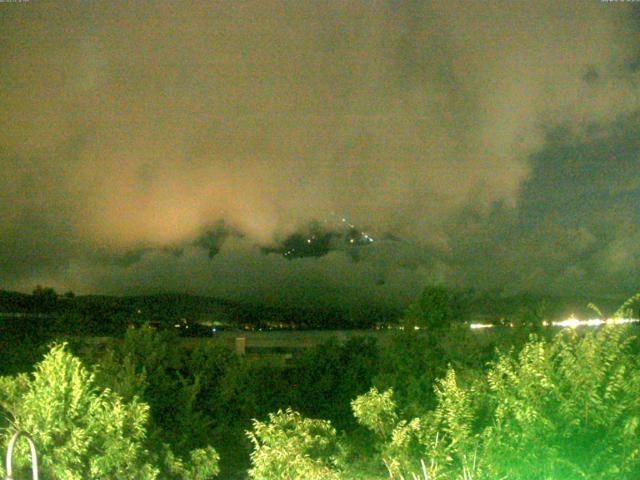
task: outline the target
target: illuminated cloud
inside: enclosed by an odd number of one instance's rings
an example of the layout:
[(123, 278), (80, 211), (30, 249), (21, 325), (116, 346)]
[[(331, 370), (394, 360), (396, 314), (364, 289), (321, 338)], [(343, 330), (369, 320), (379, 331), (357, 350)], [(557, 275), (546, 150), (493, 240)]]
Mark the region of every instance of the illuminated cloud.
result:
[[(450, 257), (460, 247), (451, 227), (472, 204), (485, 232), (495, 202), (503, 202), (504, 209), (519, 209), (523, 183), (536, 174), (534, 157), (548, 147), (548, 134), (562, 127), (575, 142), (589, 141), (593, 124), (608, 125), (638, 110), (637, 30), (630, 6), (603, 2), (255, 2), (158, 2), (0, 5), (0, 29), (3, 47), (0, 57), (0, 216), (0, 278), (5, 285), (26, 288), (38, 280), (90, 291), (168, 287), (157, 278), (202, 276), (201, 283), (183, 280), (192, 290), (218, 292), (240, 264), (259, 283), (273, 280), (272, 269), (284, 269), (286, 278), (303, 278), (307, 271), (269, 255), (253, 258), (260, 246), (271, 247), (315, 221), (342, 214), (379, 236), (389, 232), (408, 243), (379, 262), (387, 275), (411, 285), (435, 276), (464, 284), (460, 277), (484, 279), (473, 267), (481, 250), (462, 253), (466, 261)], [(241, 253), (210, 260), (201, 241), (220, 222), (243, 237)], [(330, 285), (331, 271), (352, 268), (369, 279), (368, 265), (336, 264), (337, 253), (315, 264), (304, 261), (296, 265), (322, 265), (316, 281)], [(506, 245), (491, 281), (502, 285), (510, 277), (516, 245)], [(603, 250), (614, 265), (628, 261), (625, 243)], [(135, 251), (144, 252), (131, 267), (113, 266), (107, 261)], [(251, 294), (253, 286), (238, 277), (233, 295)], [(165, 247), (187, 249), (182, 258), (166, 253)], [(342, 288), (353, 279), (348, 275), (336, 274)], [(523, 273), (515, 284), (528, 285)], [(635, 189), (631, 181), (620, 188)], [(541, 284), (550, 276), (542, 271)]]

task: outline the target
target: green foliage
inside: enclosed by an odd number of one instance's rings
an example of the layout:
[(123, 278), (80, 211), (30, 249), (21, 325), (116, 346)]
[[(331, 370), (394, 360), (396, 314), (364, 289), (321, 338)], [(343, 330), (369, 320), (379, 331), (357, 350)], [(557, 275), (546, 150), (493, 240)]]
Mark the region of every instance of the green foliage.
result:
[(589, 302), (591, 303), (588, 303), (587, 308), (588, 308), (598, 315), (599, 318), (605, 318), (605, 316), (599, 307), (593, 303)]
[(448, 450), (464, 451), (469, 442), (472, 432), (472, 424), (474, 417), (472, 398), (474, 393), (473, 389), (468, 390), (460, 386), (455, 371), (451, 368), (444, 378), (438, 381), (435, 388), (438, 400), (438, 404), (433, 414), (426, 418), (437, 428), (437, 433), (442, 435), (444, 441), (440, 444), (447, 444)]
[[(392, 335), (389, 345), (358, 338), (340, 344), (337, 340), (299, 354), (293, 366), (282, 368), (238, 358), (229, 350), (197, 344), (184, 348), (172, 333), (142, 329), (132, 330), (102, 353), (93, 352), (94, 369), (88, 370), (63, 347), (55, 347), (31, 376), (0, 377), (0, 403), (4, 411), (4, 446), (15, 429), (29, 430), (38, 445), (44, 478), (78, 479), (87, 478), (209, 479), (218, 474), (221, 459), (224, 479), (243, 468), (251, 450), (249, 476), (255, 480), (295, 479), (360, 480), (403, 479), (478, 480), (632, 480), (640, 477), (640, 366), (630, 328), (605, 327), (593, 332), (570, 330), (554, 337), (526, 336), (540, 327), (542, 313), (537, 304), (526, 304), (514, 320), (517, 327), (479, 335), (457, 321), (458, 299), (446, 290), (430, 286), (409, 311), (407, 325), (417, 318), (426, 329), (407, 328)], [(638, 295), (623, 304), (617, 315), (626, 315), (638, 302)], [(26, 467), (26, 447), (19, 447), (17, 464)], [(507, 348), (507, 353), (492, 353), (496, 341)], [(222, 447), (220, 456), (210, 445)]]
[(628, 318), (633, 317), (638, 315), (638, 308), (640, 304), (640, 292), (627, 299), (618, 309), (614, 314), (614, 318)]
[(640, 478), (640, 365), (630, 346), (633, 340), (627, 328), (607, 327), (579, 336), (575, 331), (563, 332), (548, 342), (533, 336), (518, 354), (502, 354), (483, 376), (467, 376), (469, 380), (461, 381), (452, 368), (435, 384), (436, 407), (424, 415), (407, 420), (399, 420), (392, 391), (379, 392), (375, 388), (352, 403), (357, 420), (376, 434), (378, 461), (384, 464), (392, 478), (409, 478), (413, 475), (446, 479), (507, 479), (518, 480), (593, 479), (628, 480)]
[[(70, 480), (91, 478), (188, 479), (197, 478), (201, 480), (213, 478), (218, 472), (218, 455), (212, 448), (192, 451), (189, 462), (184, 464), (165, 446), (158, 452), (149, 445), (147, 434), (150, 408), (135, 397), (126, 401), (111, 390), (99, 388), (92, 373), (83, 366), (79, 359), (70, 354), (64, 345), (54, 347), (36, 367), (32, 376), (2, 377), (0, 381), (0, 401), (10, 423), (2, 438), (4, 448), (12, 433), (20, 429), (29, 432), (36, 443), (43, 477)], [(23, 467), (27, 464), (26, 450), (20, 449), (16, 464)], [(173, 472), (170, 476), (162, 474), (165, 469)]]
[[(400, 466), (411, 461), (407, 453), (414, 450), (412, 444), (415, 438), (414, 431), (411, 431), (412, 426), (408, 426), (406, 422), (399, 422), (396, 404), (393, 398), (393, 390), (390, 389), (380, 393), (375, 387), (368, 392), (358, 397), (352, 401), (353, 412), (359, 424), (369, 429), (374, 435), (375, 456), (372, 461), (386, 465), (388, 471), (392, 476), (397, 473), (402, 473)], [(363, 470), (363, 465), (358, 467)]]
[(218, 475), (220, 469), (218, 465), (220, 458), (215, 449), (209, 446), (205, 448), (192, 450), (189, 455), (189, 461), (185, 463), (181, 458), (175, 456), (171, 450), (165, 446), (163, 449), (163, 455), (164, 469), (168, 473), (167, 477), (171, 479), (208, 480), (213, 478)]
[[(616, 319), (627, 318), (638, 318), (640, 310), (640, 291), (634, 295), (630, 297), (613, 313), (612, 318)], [(598, 315), (598, 317), (602, 319), (606, 318), (601, 309), (593, 303), (589, 303), (587, 306)]]
[(436, 332), (428, 332), (409, 330), (393, 332), (389, 342), (381, 351), (380, 365), (372, 383), (380, 390), (393, 389), (399, 412), (403, 417), (419, 417), (434, 408), (437, 400), (433, 386), (437, 379), (444, 376), (450, 365), (454, 367), (459, 375), (474, 376), (489, 361), (495, 358), (495, 338), (476, 334), (466, 324), (454, 323)]
[(355, 338), (343, 343), (333, 341), (301, 353), (292, 367), (282, 368), (236, 357), (231, 350), (207, 346), (204, 341), (192, 350), (184, 348), (171, 333), (142, 328), (128, 330), (121, 343), (116, 343), (105, 352), (93, 356), (99, 383), (109, 387), (127, 399), (138, 396), (151, 407), (150, 439), (160, 448), (164, 442), (170, 445), (177, 458), (186, 458), (191, 449), (203, 447), (212, 442), (219, 448), (224, 475), (246, 468), (251, 445), (244, 432), (251, 427), (251, 418), (265, 418), (267, 414), (289, 406), (306, 416), (326, 418), (341, 428), (349, 429), (356, 425), (350, 410), (350, 399), (368, 390), (378, 367), (378, 348), (372, 339)]
[(383, 440), (389, 437), (395, 426), (398, 420), (396, 409), (396, 405), (392, 398), (393, 394), (392, 388), (381, 393), (374, 387), (367, 393), (359, 396), (351, 403), (354, 415), (359, 423), (374, 432), (379, 438)]
[(427, 286), (409, 307), (402, 322), (404, 329), (391, 334), (390, 342), (381, 351), (380, 367), (373, 383), (380, 390), (393, 389), (400, 413), (404, 416), (420, 416), (435, 406), (436, 398), (434, 394), (433, 385), (436, 379), (444, 375), (450, 364), (458, 368), (480, 368), (493, 357), (493, 347), (483, 344), (463, 322), (466, 300), (463, 295), (441, 286)]
[(443, 371), (446, 366), (446, 356), (437, 354), (440, 352), (430, 346), (421, 332), (407, 331), (393, 332), (389, 344), (381, 351), (381, 366), (378, 373), (374, 379), (374, 385), (380, 390), (392, 389), (401, 413), (406, 416), (419, 416), (429, 409), (434, 405), (435, 398), (432, 386), (434, 381)]
[(274, 414), (269, 414), (267, 422), (253, 421), (253, 430), (247, 434), (255, 447), (251, 455), (252, 466), (249, 472), (249, 477), (254, 480), (338, 480), (342, 478), (337, 466), (336, 457), (338, 450), (335, 430), (328, 421), (305, 418), (291, 409), (281, 410)]
[[(376, 388), (352, 401), (354, 413), (361, 424), (375, 432), (378, 443), (379, 461), (384, 464), (391, 478), (402, 478), (414, 475), (421, 471), (430, 478), (437, 478), (441, 475), (456, 475), (456, 468), (460, 467), (463, 471), (467, 470), (467, 452), (473, 441), (472, 426), (474, 421), (471, 393), (459, 387), (454, 370), (449, 370), (444, 378), (437, 382), (436, 391), (438, 403), (436, 408), (423, 417), (399, 421), (392, 391), (378, 392)], [(423, 463), (423, 458), (429, 458), (429, 467)]]
[(290, 386), (290, 392), (284, 395), (288, 405), (308, 416), (318, 417), (328, 419), (338, 428), (349, 429), (354, 426), (350, 403), (353, 398), (367, 391), (372, 385), (372, 379), (379, 370), (379, 349), (373, 339), (354, 337), (343, 343), (332, 340), (301, 354), (296, 360), (294, 367), (288, 371), (288, 377), (281, 380)]
[(219, 462), (219, 455), (213, 447), (207, 446), (207, 448), (191, 450), (190, 455), (187, 473), (184, 477), (193, 480), (206, 480), (215, 477), (219, 472), (218, 464)]
[[(117, 343), (103, 354), (94, 359), (98, 364), (96, 368), (97, 381), (113, 390), (126, 399), (140, 398), (150, 406), (151, 418), (149, 429), (150, 442), (155, 450), (163, 449), (165, 443), (170, 445), (176, 464), (172, 466), (170, 462), (161, 462), (162, 473), (173, 476), (184, 475), (190, 477), (186, 472), (192, 463), (189, 459), (194, 449), (206, 449), (211, 442), (219, 443), (225, 437), (216, 430), (219, 425), (221, 383), (226, 373), (237, 362), (233, 353), (225, 349), (198, 346), (190, 351), (179, 346), (174, 332), (159, 332), (149, 328), (128, 329), (121, 343)], [(182, 468), (183, 462), (188, 467)]]
[(640, 412), (640, 373), (637, 359), (629, 350), (630, 339), (625, 328), (608, 327), (580, 338), (575, 334), (568, 336), (561, 334), (550, 344), (534, 339), (530, 341), (517, 357), (503, 355), (487, 375), (494, 407), (494, 422), (483, 434), (485, 468), (492, 474), (508, 474), (516, 478), (528, 479), (541, 478), (575, 478), (616, 479), (637, 478), (640, 471), (640, 446), (637, 441)]
[[(55, 346), (36, 368), (32, 376), (4, 377), (0, 383), (0, 394), (3, 407), (11, 417), (11, 424), (2, 438), (5, 449), (9, 436), (18, 430), (25, 430), (31, 434), (38, 448), (42, 472), (45, 477), (69, 480), (92, 478), (127, 478), (154, 479), (158, 477), (158, 469), (153, 465), (150, 453), (145, 446), (145, 428), (148, 417), (148, 407), (136, 400), (125, 403), (110, 390), (100, 390), (95, 386), (94, 378), (81, 364), (79, 360), (67, 352), (63, 346)], [(16, 465), (25, 465), (26, 459), (23, 450), (17, 458)]]
[[(368, 450), (369, 462), (346, 464), (344, 458), (313, 447), (315, 441), (333, 445), (334, 432), (327, 423), (323, 433), (310, 433), (309, 422), (293, 412), (280, 412), (264, 424), (257, 422), (254, 435), (253, 478), (329, 478), (381, 478), (383, 467), (391, 478), (423, 478), (449, 480), (542, 480), (573, 479), (632, 480), (640, 477), (640, 364), (629, 346), (634, 341), (627, 328), (606, 327), (579, 336), (575, 331), (564, 331), (549, 342), (533, 336), (518, 354), (502, 353), (483, 375), (466, 375), (461, 379), (451, 367), (435, 385), (435, 407), (421, 416), (403, 419), (399, 413), (392, 390), (380, 391), (376, 387), (352, 401), (353, 412), (359, 424), (370, 431), (374, 449)], [(349, 453), (348, 458), (354, 459), (352, 437), (342, 436), (338, 450)], [(272, 476), (259, 476), (259, 472), (271, 472)], [(327, 470), (318, 475), (319, 465)]]

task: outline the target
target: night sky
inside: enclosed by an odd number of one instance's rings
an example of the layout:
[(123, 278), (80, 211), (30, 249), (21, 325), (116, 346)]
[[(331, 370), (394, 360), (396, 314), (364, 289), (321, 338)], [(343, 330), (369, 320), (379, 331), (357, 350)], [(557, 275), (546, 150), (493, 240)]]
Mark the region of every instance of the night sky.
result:
[(626, 294), (640, 290), (640, 11), (633, 3), (591, 1), (292, 1), (242, 2), (0, 2), (0, 288), (31, 291), (37, 283), (80, 293), (188, 292), (240, 299), (309, 302), (407, 302), (428, 282), (505, 291), (595, 295)]

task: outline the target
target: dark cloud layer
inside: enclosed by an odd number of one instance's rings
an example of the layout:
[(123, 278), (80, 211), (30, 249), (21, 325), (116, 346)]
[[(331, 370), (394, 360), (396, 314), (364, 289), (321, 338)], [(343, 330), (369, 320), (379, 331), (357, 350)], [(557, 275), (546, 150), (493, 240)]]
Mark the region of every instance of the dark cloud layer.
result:
[[(277, 2), (105, 2), (0, 4), (0, 280), (2, 287), (30, 289), (37, 281), (82, 292), (185, 291), (240, 297), (326, 301), (406, 301), (428, 280), (490, 288), (602, 292), (635, 288), (640, 264), (638, 122), (640, 103), (637, 11), (617, 2)], [(274, 252), (290, 234), (344, 216), (377, 239), (360, 251), (357, 263), (347, 251), (336, 249), (320, 257), (288, 261)]]

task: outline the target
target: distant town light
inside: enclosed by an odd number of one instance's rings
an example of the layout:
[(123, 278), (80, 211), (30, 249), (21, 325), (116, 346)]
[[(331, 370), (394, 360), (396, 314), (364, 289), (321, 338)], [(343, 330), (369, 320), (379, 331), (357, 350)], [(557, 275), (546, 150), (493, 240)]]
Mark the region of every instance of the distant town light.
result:
[(566, 320), (553, 322), (551, 323), (553, 326), (562, 327), (575, 328), (579, 326), (599, 326), (605, 324), (611, 325), (616, 324), (622, 324), (637, 323), (640, 319), (626, 318), (619, 318), (597, 319), (592, 319), (582, 320), (575, 318), (573, 315)]
[(492, 328), (495, 326), (492, 324), (474, 323), (473, 322), (470, 326), (471, 329), (477, 329)]
[[(551, 322), (543, 320), (542, 325), (546, 327), (551, 326), (563, 328), (576, 328), (582, 326), (594, 327), (606, 324), (609, 325), (636, 323), (640, 322), (640, 319), (628, 318), (589, 319), (583, 320), (579, 319), (572, 315), (568, 318), (564, 320)], [(470, 323), (470, 329), (478, 329), (493, 328), (495, 324), (479, 323)], [(513, 327), (514, 323), (510, 323), (509, 326)]]

